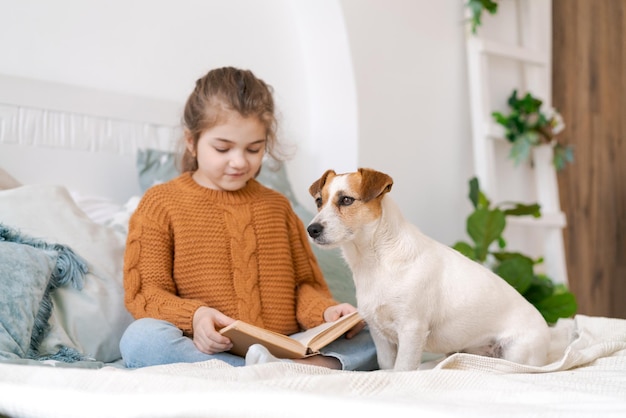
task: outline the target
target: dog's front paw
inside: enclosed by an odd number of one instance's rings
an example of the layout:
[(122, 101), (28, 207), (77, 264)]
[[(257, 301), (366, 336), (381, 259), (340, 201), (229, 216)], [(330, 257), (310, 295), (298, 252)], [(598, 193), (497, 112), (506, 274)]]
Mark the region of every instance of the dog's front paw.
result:
[(402, 364), (398, 364), (394, 365), (393, 370), (396, 371), (413, 371), (418, 370), (421, 364), (421, 363), (416, 365)]

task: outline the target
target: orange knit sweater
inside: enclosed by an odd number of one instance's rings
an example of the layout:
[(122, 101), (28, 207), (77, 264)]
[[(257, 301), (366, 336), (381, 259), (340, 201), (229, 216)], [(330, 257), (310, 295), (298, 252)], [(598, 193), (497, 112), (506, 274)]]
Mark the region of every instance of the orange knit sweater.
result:
[(193, 180), (190, 173), (184, 173), (170, 182), (152, 187), (145, 194), (130, 220), (124, 264), (125, 305), (134, 318), (150, 317), (169, 321), (181, 329), (186, 335), (193, 336), (192, 322), (195, 311), (202, 306), (212, 307), (229, 316), (284, 334), (290, 334), (322, 323), (324, 309), (339, 302), (333, 300), (309, 244), (304, 226), (292, 209), (289, 201), (281, 194), (263, 186), (255, 180), (250, 180), (243, 189), (233, 192), (218, 191), (202, 187)]

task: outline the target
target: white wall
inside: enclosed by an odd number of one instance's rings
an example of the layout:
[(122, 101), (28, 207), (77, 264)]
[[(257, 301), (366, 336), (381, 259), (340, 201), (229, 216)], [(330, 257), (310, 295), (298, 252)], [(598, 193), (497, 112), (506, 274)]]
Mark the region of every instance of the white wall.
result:
[(469, 209), (466, 184), (472, 174), (471, 146), (464, 51), (463, 2), (416, 0), (177, 0), (54, 0), (0, 0), (0, 73), (67, 83), (184, 102), (196, 79), (211, 68), (228, 64), (248, 68), (274, 86), (282, 120), (282, 137), (297, 146), (295, 156), (288, 166), (295, 192), (304, 205), (313, 207), (307, 188), (327, 167), (343, 172), (364, 165), (388, 172), (396, 180), (393, 193), (408, 218), (429, 234), (447, 244), (464, 237), (464, 221)]
[(368, 0), (342, 0), (357, 83), (359, 120), (359, 165), (378, 169), (386, 172), (394, 178), (393, 194), (407, 216), (426, 233), (448, 244), (464, 237), (465, 216), (469, 213), (468, 182), (472, 174), (471, 141), (465, 56), (465, 29), (462, 23), (464, 10), (460, 1)]

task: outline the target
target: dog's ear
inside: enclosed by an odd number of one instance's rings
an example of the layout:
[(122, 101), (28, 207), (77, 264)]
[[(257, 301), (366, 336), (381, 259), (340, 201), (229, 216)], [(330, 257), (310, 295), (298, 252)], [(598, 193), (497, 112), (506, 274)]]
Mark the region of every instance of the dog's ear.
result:
[(329, 175), (335, 176), (336, 172), (333, 170), (327, 170), (324, 174), (309, 187), (309, 193), (313, 196), (314, 196), (321, 191), (321, 190), (325, 184)]
[(375, 170), (364, 168), (360, 168), (358, 170), (361, 175), (361, 199), (365, 202), (369, 201), (383, 195), (391, 190), (393, 184), (393, 180), (389, 175)]

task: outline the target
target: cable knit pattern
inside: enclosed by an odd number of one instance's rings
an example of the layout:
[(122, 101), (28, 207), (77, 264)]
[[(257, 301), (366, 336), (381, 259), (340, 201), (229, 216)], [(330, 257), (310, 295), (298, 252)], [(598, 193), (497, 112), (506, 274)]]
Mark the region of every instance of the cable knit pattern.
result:
[(249, 299), (260, 300), (260, 296), (258, 280), (258, 266), (256, 252), (257, 251), (251, 213), (245, 208), (226, 208), (225, 215), (226, 228), (230, 238), (230, 247), (239, 249), (231, 253), (233, 260), (233, 282), (240, 318), (248, 322), (256, 323), (261, 327), (263, 323), (260, 304), (250, 304)]
[(152, 317), (172, 322), (187, 335), (193, 335), (192, 322), (195, 311), (202, 306), (214, 307), (227, 315), (280, 333), (289, 334), (323, 323), (323, 310), (337, 303), (332, 298), (310, 246), (303, 224), (293, 211), (289, 202), (284, 196), (252, 180), (242, 189), (235, 192), (224, 192), (205, 188), (196, 184), (189, 173), (185, 173), (170, 182), (152, 187), (145, 194), (130, 220), (124, 266), (125, 304), (135, 318)]

